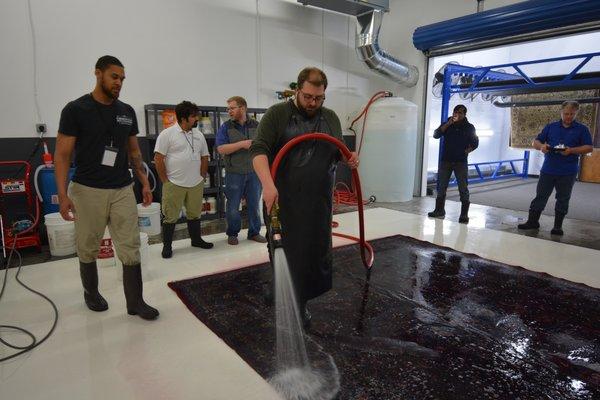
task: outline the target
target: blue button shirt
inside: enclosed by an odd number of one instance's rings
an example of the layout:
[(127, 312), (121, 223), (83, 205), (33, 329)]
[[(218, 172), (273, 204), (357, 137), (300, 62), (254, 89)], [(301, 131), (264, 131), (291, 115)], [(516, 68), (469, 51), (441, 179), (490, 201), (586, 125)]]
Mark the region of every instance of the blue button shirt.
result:
[(215, 143), (217, 147), (222, 145), (231, 143), (228, 132), (228, 128), (232, 127), (236, 129), (240, 132), (248, 139), (249, 137), (249, 128), (256, 128), (258, 124), (257, 121), (251, 118), (247, 117), (247, 119), (243, 126), (237, 122), (233, 120), (229, 120), (222, 124), (219, 129), (216, 136)]
[[(546, 125), (540, 134), (535, 138), (542, 143), (547, 144), (552, 147), (562, 144), (569, 148), (587, 145), (592, 145), (592, 140), (590, 132), (586, 126), (575, 121), (566, 129), (562, 124), (561, 120)], [(545, 154), (545, 159), (540, 172), (553, 175), (575, 175), (578, 171), (578, 167), (579, 155), (573, 154), (565, 156), (557, 152), (549, 152)]]

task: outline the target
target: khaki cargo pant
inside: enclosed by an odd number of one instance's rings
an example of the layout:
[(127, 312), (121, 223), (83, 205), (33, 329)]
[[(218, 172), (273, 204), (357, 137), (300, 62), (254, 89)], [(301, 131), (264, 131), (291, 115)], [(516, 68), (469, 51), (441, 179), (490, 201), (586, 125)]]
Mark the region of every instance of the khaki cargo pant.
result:
[(107, 225), (117, 253), (123, 265), (135, 265), (140, 263), (140, 240), (137, 207), (132, 185), (116, 189), (106, 189), (94, 188), (71, 182), (68, 189), (69, 196), (74, 203), (75, 211), (75, 228), (77, 239), (77, 253), (80, 261), (86, 263), (94, 262), (98, 254), (101, 241)]
[(164, 216), (164, 223), (176, 223), (179, 217), (182, 206), (185, 206), (187, 220), (194, 220), (200, 218), (203, 205), (203, 196), (204, 184), (203, 182), (193, 187), (184, 187), (176, 185), (171, 182), (167, 182), (162, 189), (162, 212)]

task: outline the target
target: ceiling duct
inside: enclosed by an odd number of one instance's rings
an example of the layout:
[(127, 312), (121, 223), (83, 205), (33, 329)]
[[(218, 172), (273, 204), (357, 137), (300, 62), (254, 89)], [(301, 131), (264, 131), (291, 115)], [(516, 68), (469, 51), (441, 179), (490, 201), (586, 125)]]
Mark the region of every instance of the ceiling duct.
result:
[(300, 3), (357, 17), (356, 51), (360, 59), (372, 70), (385, 77), (405, 86), (412, 87), (417, 83), (419, 75), (417, 67), (398, 60), (384, 51), (379, 46), (379, 34), (381, 27), (384, 13), (389, 10), (389, 0), (296, 0)]

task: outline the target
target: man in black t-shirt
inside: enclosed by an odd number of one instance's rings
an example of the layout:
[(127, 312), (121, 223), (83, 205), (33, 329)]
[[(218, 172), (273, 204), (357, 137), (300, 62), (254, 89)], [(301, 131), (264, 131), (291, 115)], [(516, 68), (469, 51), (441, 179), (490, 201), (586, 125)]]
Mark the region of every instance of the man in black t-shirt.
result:
[[(123, 64), (116, 58), (111, 56), (102, 56), (95, 65), (96, 86), (92, 92), (68, 103), (62, 110), (56, 144), (55, 159), (56, 178), (61, 216), (66, 220), (74, 220), (77, 239), (77, 252), (80, 264), (80, 271), (86, 305), (93, 311), (103, 311), (108, 309), (108, 304), (98, 291), (98, 278), (96, 260), (103, 235), (107, 225), (123, 267), (123, 281), (128, 313), (147, 319), (154, 319), (159, 315), (158, 311), (144, 302), (143, 298), (139, 247), (140, 243), (136, 202), (132, 186), (132, 178), (128, 169), (129, 163), (143, 186), (143, 205), (148, 206), (152, 201), (152, 196), (142, 163), (141, 153), (136, 136), (138, 132), (136, 116), (132, 107), (118, 100), (119, 94), (125, 77)], [(73, 150), (75, 153), (75, 173), (67, 191), (67, 174)]]

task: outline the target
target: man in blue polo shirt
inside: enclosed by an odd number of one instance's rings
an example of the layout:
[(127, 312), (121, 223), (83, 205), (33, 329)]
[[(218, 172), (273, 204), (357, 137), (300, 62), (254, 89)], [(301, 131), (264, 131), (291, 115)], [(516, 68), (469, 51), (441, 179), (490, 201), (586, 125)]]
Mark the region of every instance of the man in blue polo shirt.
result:
[(553, 190), (556, 189), (556, 197), (554, 226), (551, 231), (551, 235), (563, 235), (562, 224), (564, 218), (567, 213), (572, 190), (578, 170), (579, 155), (588, 153), (593, 151), (591, 134), (588, 127), (575, 121), (576, 116), (579, 109), (579, 103), (575, 101), (566, 101), (562, 104), (561, 115), (561, 120), (548, 124), (536, 138), (533, 143), (533, 147), (543, 152), (545, 158), (540, 174), (536, 190), (536, 196), (530, 204), (528, 220), (523, 224), (518, 225), (519, 230), (539, 229), (539, 219)]
[(258, 122), (247, 115), (247, 102), (243, 97), (235, 96), (227, 100), (227, 110), (231, 119), (222, 124), (216, 136), (217, 151), (223, 156), (226, 174), (225, 179), (225, 194), (227, 199), (226, 212), (228, 244), (233, 245), (238, 245), (238, 234), (241, 229), (241, 216), (239, 210), (241, 198), (245, 196), (248, 215), (248, 239), (261, 243), (266, 243), (266, 238), (260, 234), (261, 224), (259, 205), (262, 189), (261, 183), (253, 169), (249, 149), (256, 134)]

